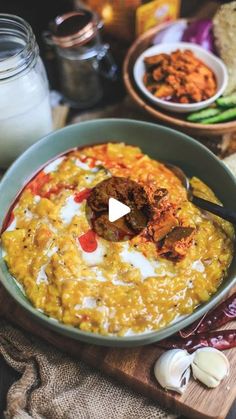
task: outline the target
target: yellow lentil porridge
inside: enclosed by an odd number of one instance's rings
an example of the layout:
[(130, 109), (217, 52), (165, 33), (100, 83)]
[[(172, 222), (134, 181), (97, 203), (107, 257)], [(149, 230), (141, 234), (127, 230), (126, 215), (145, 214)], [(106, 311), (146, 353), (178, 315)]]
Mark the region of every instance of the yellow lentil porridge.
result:
[[(139, 148), (119, 143), (108, 143), (71, 151), (48, 164), (23, 190), (12, 211), (2, 236), (3, 253), (10, 272), (23, 287), (26, 295), (35, 307), (53, 318), (86, 331), (107, 335), (111, 334), (120, 336), (161, 329), (181, 316), (192, 313), (199, 304), (206, 301), (214, 294), (221, 283), (231, 262), (233, 253), (234, 230), (231, 224), (215, 216), (205, 213), (188, 201), (185, 190), (176, 176), (162, 164), (143, 154)], [(86, 216), (86, 203), (90, 190), (100, 182), (113, 176), (122, 177), (135, 181), (144, 187), (150, 197), (155, 195), (154, 191), (161, 191), (163, 196), (156, 201), (156, 209), (151, 222), (142, 232), (130, 240), (118, 242), (107, 241), (93, 233)], [(196, 194), (213, 202), (219, 202), (212, 191), (200, 179), (192, 178), (191, 184)]]

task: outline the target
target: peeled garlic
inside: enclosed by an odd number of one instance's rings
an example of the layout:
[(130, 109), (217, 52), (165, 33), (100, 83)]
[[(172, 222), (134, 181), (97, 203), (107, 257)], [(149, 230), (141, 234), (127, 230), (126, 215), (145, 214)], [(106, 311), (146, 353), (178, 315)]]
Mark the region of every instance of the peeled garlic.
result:
[(189, 355), (186, 350), (178, 349), (174, 349), (166, 352), (162, 354), (156, 362), (154, 368), (154, 373), (157, 380), (162, 387), (169, 390), (175, 391), (181, 394), (184, 392), (189, 380), (191, 371), (190, 366), (193, 359), (193, 355)]
[(213, 388), (217, 387), (220, 383), (229, 373), (229, 362), (225, 355), (221, 352), (214, 348), (209, 347), (198, 349), (194, 354), (192, 365), (191, 365), (193, 373), (194, 378), (197, 379), (208, 387)]

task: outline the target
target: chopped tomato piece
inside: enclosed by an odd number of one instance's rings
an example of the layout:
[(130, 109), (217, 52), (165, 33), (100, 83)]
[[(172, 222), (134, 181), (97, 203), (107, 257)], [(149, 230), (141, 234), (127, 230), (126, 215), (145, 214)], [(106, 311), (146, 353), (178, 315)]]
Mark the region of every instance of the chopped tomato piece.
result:
[(84, 200), (88, 198), (91, 192), (91, 189), (87, 188), (77, 193), (76, 194), (74, 198), (74, 200), (76, 203), (80, 203)]
[(85, 252), (93, 252), (97, 249), (98, 243), (97, 244), (96, 233), (92, 230), (90, 230), (78, 238), (80, 244), (82, 248)]
[(30, 189), (33, 195), (40, 195), (41, 197), (41, 190), (44, 185), (50, 180), (50, 174), (46, 174), (46, 173), (42, 171), (27, 185), (27, 189)]

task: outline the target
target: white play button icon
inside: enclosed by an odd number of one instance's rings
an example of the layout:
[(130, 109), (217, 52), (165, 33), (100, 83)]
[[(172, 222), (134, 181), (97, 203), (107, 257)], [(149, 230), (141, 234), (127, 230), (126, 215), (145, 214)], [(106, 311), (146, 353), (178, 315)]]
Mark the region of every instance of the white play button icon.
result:
[(109, 198), (109, 206), (108, 217), (110, 222), (114, 222), (129, 213), (130, 213), (131, 209), (126, 205), (119, 201), (113, 198)]
[(100, 182), (90, 191), (86, 205), (86, 215), (91, 229), (100, 237), (108, 241), (115, 242), (122, 242), (131, 239), (141, 233), (147, 226), (152, 214), (152, 206), (143, 187), (136, 182), (128, 178), (112, 176)]

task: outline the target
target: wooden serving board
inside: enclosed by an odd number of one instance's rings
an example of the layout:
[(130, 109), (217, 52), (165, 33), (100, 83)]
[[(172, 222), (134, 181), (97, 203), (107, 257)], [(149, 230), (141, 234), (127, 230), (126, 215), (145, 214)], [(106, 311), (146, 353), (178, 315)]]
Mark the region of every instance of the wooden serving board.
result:
[[(236, 382), (235, 378), (236, 360), (236, 349), (232, 349), (225, 352), (230, 362), (231, 370), (230, 374), (217, 389), (210, 390), (205, 388), (192, 379), (187, 388), (186, 392), (181, 396), (171, 392), (164, 391), (159, 385), (155, 379), (153, 372), (153, 365), (162, 352), (162, 350), (153, 345), (144, 346), (136, 348), (111, 348), (95, 346), (78, 342), (72, 339), (60, 335), (46, 328), (31, 318), (29, 314), (14, 301), (0, 284), (0, 316), (14, 324), (54, 345), (61, 350), (73, 356), (82, 360), (124, 383), (133, 389), (155, 400), (161, 405), (176, 413), (182, 414), (191, 419), (224, 419), (226, 416), (236, 396)], [(224, 328), (233, 327), (229, 325)]]

